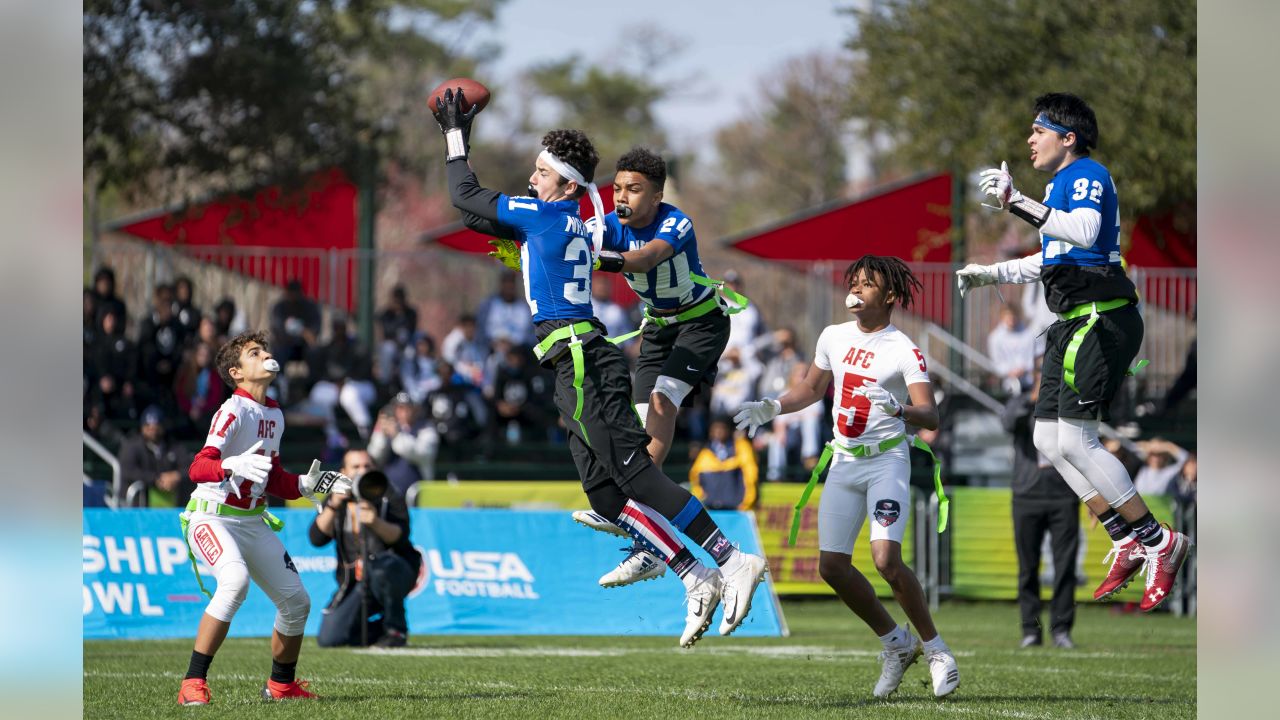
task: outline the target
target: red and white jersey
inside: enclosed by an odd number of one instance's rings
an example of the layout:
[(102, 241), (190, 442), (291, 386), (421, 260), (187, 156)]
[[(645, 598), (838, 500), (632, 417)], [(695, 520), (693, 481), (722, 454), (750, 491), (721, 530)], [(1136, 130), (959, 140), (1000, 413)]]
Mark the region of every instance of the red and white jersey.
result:
[[(216, 460), (220, 464), (220, 459), (242, 454), (258, 442), (263, 442), (257, 453), (273, 458), (274, 466), (272, 476), (279, 472), (279, 448), (285, 425), (283, 412), (275, 401), (268, 398), (266, 404), (260, 404), (243, 390), (237, 389), (222, 405), (213, 418), (205, 444), (197, 459)], [(194, 472), (192, 479), (198, 484), (191, 497), (209, 500), (238, 507), (253, 507), (262, 503), (257, 501), (267, 490), (267, 484), (255, 485), (250, 481), (238, 478), (241, 495), (238, 499), (225, 483), (204, 477), (209, 473), (201, 473), (199, 479)]]
[(835, 387), (835, 403), (833, 408), (834, 438), (837, 446), (847, 446), (872, 444), (904, 434), (906, 425), (901, 419), (888, 415), (861, 395), (853, 396), (853, 390), (873, 382), (888, 391), (902, 404), (909, 404), (908, 385), (929, 381), (924, 355), (908, 337), (891, 324), (878, 332), (866, 333), (859, 329), (856, 321), (825, 327), (817, 343), (814, 360), (816, 367), (833, 372)]

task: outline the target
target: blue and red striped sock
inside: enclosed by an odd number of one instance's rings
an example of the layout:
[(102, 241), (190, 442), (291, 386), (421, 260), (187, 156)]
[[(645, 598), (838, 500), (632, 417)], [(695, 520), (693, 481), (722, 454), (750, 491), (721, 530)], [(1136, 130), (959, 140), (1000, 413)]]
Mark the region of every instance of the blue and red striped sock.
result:
[(693, 555), (677, 536), (674, 527), (657, 511), (633, 500), (628, 500), (616, 522), (621, 527), (647, 550), (660, 558), (682, 579), (697, 562)]

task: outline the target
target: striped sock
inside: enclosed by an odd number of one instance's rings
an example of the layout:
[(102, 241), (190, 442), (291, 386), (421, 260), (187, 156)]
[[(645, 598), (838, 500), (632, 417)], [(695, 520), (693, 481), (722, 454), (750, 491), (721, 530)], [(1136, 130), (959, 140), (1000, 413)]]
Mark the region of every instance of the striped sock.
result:
[(1119, 542), (1124, 540), (1133, 534), (1133, 529), (1113, 508), (1098, 516), (1099, 521), (1101, 522), (1113, 541)]
[(660, 558), (679, 576), (683, 578), (696, 563), (696, 559), (678, 538), (674, 529), (665, 517), (652, 508), (632, 500), (628, 500), (616, 522), (621, 527), (647, 550)]

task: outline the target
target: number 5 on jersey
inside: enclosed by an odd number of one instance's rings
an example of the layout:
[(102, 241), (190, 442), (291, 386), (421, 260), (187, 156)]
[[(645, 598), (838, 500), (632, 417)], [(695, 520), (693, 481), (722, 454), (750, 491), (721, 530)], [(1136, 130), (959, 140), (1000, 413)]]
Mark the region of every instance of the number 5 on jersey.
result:
[(866, 428), (872, 403), (863, 395), (853, 395), (853, 391), (866, 384), (874, 384), (876, 379), (852, 373), (845, 373), (841, 385), (841, 395), (839, 400), (840, 416), (844, 421), (836, 423), (836, 429), (843, 436), (851, 439), (859, 437)]

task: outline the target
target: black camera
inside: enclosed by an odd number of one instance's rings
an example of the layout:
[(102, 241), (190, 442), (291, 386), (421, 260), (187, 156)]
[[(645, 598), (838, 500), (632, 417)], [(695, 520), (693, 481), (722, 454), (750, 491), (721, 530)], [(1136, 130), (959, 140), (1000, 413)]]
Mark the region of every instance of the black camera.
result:
[(353, 481), (352, 490), (354, 497), (358, 500), (374, 503), (380, 502), (386, 494), (389, 487), (389, 480), (385, 474), (378, 470), (371, 470), (359, 476)]

